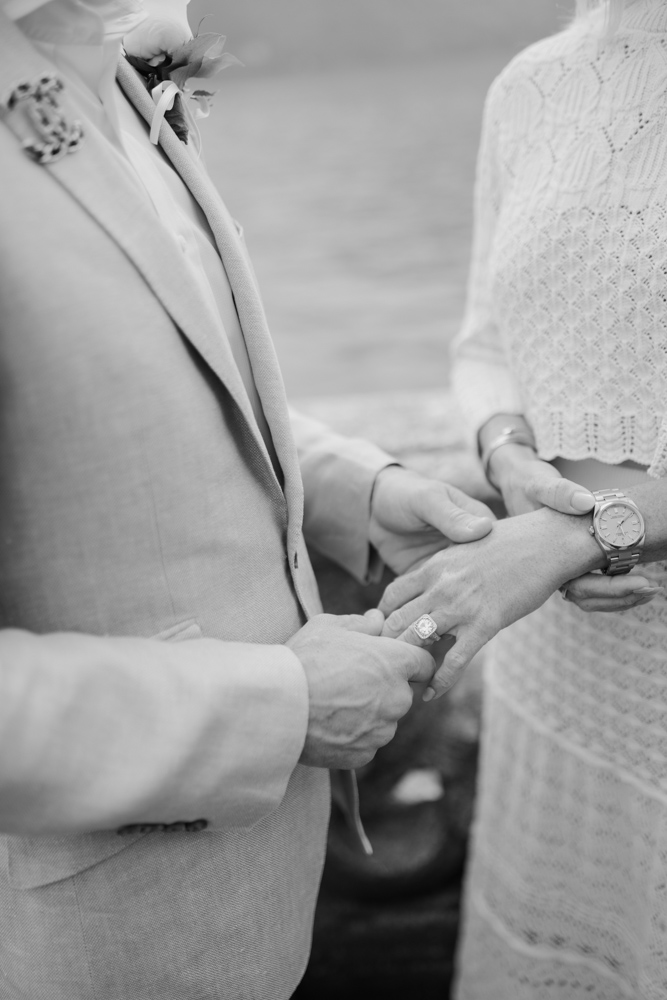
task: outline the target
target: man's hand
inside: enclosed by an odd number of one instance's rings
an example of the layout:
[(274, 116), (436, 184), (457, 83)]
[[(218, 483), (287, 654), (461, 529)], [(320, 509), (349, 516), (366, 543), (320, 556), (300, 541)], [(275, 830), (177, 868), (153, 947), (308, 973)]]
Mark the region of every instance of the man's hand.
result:
[(396, 573), (404, 573), (420, 562), (454, 542), (470, 542), (486, 535), (491, 530), (494, 514), (482, 503), (473, 499), (455, 487), (396, 466), (389, 466), (379, 473), (374, 486), (371, 506), (370, 541), (386, 564)]
[(380, 610), (388, 616), (382, 633), (414, 644), (420, 641), (410, 626), (423, 614), (431, 615), (438, 627), (438, 635), (456, 636), (456, 642), (447, 652), (431, 686), (435, 694), (442, 694), (451, 686), (475, 654), (501, 629), (538, 608), (564, 582), (604, 565), (604, 556), (582, 521), (544, 509), (502, 521), (495, 525), (491, 534), (466, 546), (456, 546), (437, 554), (413, 572), (398, 578), (387, 589), (380, 603)]
[(385, 618), (378, 610), (361, 615), (338, 616), (320, 615), (312, 619), (286, 643), (301, 661), (307, 678), (309, 690), (309, 722), (301, 763), (311, 766), (346, 769), (357, 768), (369, 762), (379, 748), (392, 740), (398, 720), (411, 708), (413, 697), (412, 683), (429, 683), (436, 667), (428, 651), (380, 637)]

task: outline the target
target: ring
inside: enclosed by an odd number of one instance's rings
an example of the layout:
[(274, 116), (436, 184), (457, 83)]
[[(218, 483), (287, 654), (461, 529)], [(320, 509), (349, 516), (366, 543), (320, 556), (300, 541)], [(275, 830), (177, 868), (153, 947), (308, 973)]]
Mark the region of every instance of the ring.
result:
[(438, 625), (430, 615), (425, 614), (412, 623), (411, 627), (420, 640), (424, 642), (428, 641), (433, 642), (439, 641), (441, 637), (438, 634)]

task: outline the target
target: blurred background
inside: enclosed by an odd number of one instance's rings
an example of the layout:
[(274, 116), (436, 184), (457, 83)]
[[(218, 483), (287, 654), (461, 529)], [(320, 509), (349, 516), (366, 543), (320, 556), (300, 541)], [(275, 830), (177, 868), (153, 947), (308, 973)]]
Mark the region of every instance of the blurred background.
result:
[[(453, 483), (499, 507), (466, 440), (449, 389), (449, 345), (461, 322), (471, 237), (474, 173), (484, 96), (492, 80), (519, 49), (565, 25), (572, 11), (568, 0), (191, 0), (190, 19), (194, 28), (211, 12), (200, 28), (227, 34), (227, 48), (246, 65), (222, 73), (213, 112), (201, 127), (207, 166), (236, 219), (243, 225), (262, 291), (290, 397), (302, 409), (343, 431), (371, 438), (411, 467)], [(396, 737), (359, 776), (361, 814), (376, 854), (365, 857), (334, 798), (324, 883), (318, 906), (311, 962), (297, 994), (299, 1000), (328, 1000), (346, 993), (367, 998), (445, 1000), (449, 993), (458, 925), (461, 877), (473, 804), (480, 719), (482, 653), (447, 697), (427, 707), (419, 701), (400, 726)], [(335, 614), (376, 606), (387, 578), (379, 587), (361, 588), (336, 567), (313, 554), (325, 608)]]
[(484, 95), (492, 79), (517, 50), (563, 25), (571, 14), (569, 0), (191, 0), (190, 23), (227, 34), (227, 48), (246, 65), (223, 72), (212, 114), (202, 127), (207, 165), (235, 216), (242, 223), (258, 274), (290, 396), (402, 390), (441, 386), (447, 379), (449, 342), (461, 319), (469, 251), (474, 168)]

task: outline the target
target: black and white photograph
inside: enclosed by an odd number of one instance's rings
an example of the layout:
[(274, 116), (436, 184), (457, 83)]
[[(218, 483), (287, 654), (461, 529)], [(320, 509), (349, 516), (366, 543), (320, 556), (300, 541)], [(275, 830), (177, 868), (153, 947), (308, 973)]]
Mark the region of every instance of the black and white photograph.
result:
[(667, 0), (0, 0), (0, 1000), (667, 1000)]

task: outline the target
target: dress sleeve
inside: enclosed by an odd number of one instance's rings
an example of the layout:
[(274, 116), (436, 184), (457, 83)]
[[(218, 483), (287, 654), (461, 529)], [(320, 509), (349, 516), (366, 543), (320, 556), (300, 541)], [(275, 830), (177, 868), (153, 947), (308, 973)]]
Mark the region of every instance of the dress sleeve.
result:
[(490, 259), (496, 233), (502, 198), (498, 143), (499, 105), (501, 96), (497, 80), (486, 99), (480, 148), (478, 156), (474, 202), (474, 226), (471, 265), (469, 274), (466, 309), (462, 327), (453, 344), (452, 351), (453, 358), (452, 385), (470, 431), (475, 434), (489, 418), (498, 413), (521, 413), (523, 409), (520, 393), (510, 370), (494, 316)]

